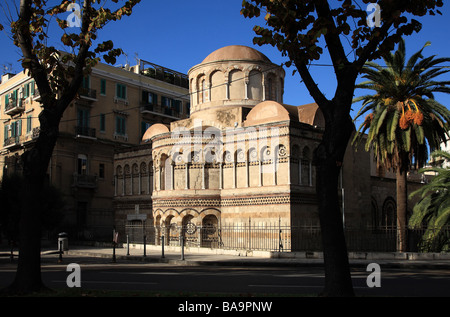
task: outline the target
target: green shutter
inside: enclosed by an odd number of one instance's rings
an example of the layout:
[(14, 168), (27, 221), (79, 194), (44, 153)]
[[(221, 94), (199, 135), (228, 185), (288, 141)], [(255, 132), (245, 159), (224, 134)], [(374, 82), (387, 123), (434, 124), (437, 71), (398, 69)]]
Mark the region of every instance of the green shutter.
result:
[(22, 120), (18, 120), (17, 123), (17, 136), (21, 136), (22, 134)]
[(16, 135), (16, 127), (17, 123), (16, 122), (12, 122), (11, 127), (11, 137), (15, 137)]
[(29, 133), (31, 132), (32, 128), (32, 116), (28, 116), (27, 119), (27, 125), (26, 132)]
[(105, 79), (101, 79), (101, 90), (100, 92), (102, 95), (106, 95), (106, 81)]
[(27, 83), (24, 87), (23, 93), (23, 97), (26, 98), (29, 96), (30, 86), (29, 82), (28, 85)]
[(105, 131), (105, 114), (100, 114), (100, 131)]

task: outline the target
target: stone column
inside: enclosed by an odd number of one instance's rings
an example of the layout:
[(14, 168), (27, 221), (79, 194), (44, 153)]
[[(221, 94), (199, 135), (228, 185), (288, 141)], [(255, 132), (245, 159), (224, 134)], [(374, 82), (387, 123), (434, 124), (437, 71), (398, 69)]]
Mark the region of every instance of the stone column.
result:
[(202, 189), (205, 189), (205, 163), (202, 163)]
[(185, 165), (185, 189), (189, 189), (189, 169), (188, 162), (186, 162)]
[(277, 185), (277, 159), (274, 155), (273, 162), (273, 185)]
[(300, 158), (298, 161), (298, 184), (301, 185), (302, 183), (302, 162)]
[(138, 195), (141, 195), (142, 189), (141, 185), (142, 179), (141, 172), (139, 172), (138, 177), (139, 181), (138, 188)]
[(287, 160), (287, 171), (288, 175), (287, 173), (288, 180), (287, 181), (289, 186), (291, 183), (291, 171), (290, 158), (288, 155)]
[(262, 162), (263, 161), (259, 160), (259, 186), (262, 186), (263, 175), (262, 170)]
[(118, 179), (117, 175), (114, 175), (114, 196), (117, 196), (117, 188), (118, 184), (116, 183), (118, 183)]
[(174, 188), (174, 166), (173, 162), (171, 162), (170, 166), (171, 176), (170, 174), (171, 179), (171, 183), (170, 188), (172, 191)]
[(223, 189), (223, 162), (220, 162), (219, 165), (219, 189)]
[(250, 187), (249, 172), (249, 164), (248, 160), (245, 161), (246, 165), (246, 187)]
[(233, 188), (236, 188), (237, 177), (236, 172), (236, 163), (234, 160), (233, 165)]

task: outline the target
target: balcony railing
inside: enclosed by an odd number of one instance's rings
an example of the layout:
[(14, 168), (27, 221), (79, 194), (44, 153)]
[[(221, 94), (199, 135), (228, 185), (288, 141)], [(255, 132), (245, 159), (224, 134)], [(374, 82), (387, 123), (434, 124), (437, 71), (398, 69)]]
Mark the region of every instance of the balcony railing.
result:
[(20, 136), (16, 136), (12, 137), (9, 137), (4, 140), (4, 147), (12, 147), (18, 145), (20, 145)]
[(83, 126), (76, 126), (75, 129), (75, 133), (77, 137), (85, 137), (96, 138), (96, 129)]
[(185, 74), (164, 67), (153, 63), (142, 60), (140, 60), (140, 64), (141, 74), (145, 76), (169, 83), (180, 87), (188, 89), (189, 87), (189, 77)]
[(24, 111), (25, 107), (22, 99), (17, 99), (15, 100), (10, 100), (9, 102), (5, 107), (5, 114), (10, 115), (14, 115), (20, 112)]
[(73, 187), (84, 188), (93, 189), (97, 188), (97, 176), (93, 175), (81, 175), (76, 173), (74, 174), (73, 175), (73, 181), (72, 185)]
[(174, 108), (170, 108), (163, 106), (155, 104), (151, 104), (143, 102), (141, 102), (140, 107), (142, 113), (148, 112), (157, 113), (179, 118), (181, 117), (181, 113), (175, 109)]
[(96, 90), (88, 88), (86, 88), (82, 87), (81, 89), (80, 87), (79, 94), (82, 98), (83, 97), (91, 99), (97, 99), (96, 92)]

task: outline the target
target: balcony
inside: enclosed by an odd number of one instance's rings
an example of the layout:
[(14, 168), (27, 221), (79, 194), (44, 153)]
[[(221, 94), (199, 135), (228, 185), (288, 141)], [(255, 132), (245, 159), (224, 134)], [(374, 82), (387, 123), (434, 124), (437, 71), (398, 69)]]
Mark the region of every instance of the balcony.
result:
[(155, 104), (151, 104), (143, 102), (142, 101), (140, 105), (141, 113), (145, 114), (146, 113), (150, 113), (156, 115), (161, 114), (167, 116), (173, 117), (180, 118), (181, 116), (180, 112), (173, 108), (170, 108), (163, 106)]
[(139, 67), (141, 70), (141, 74), (148, 77), (161, 81), (174, 85), (184, 88), (189, 89), (189, 77), (185, 74), (163, 67), (153, 63), (142, 60), (140, 60)]
[(15, 136), (13, 137), (8, 137), (8, 138), (4, 140), (4, 146), (2, 146), (6, 149), (11, 149), (20, 146), (21, 144), (20, 136)]
[(93, 175), (82, 175), (75, 173), (74, 175), (73, 173), (73, 178), (72, 187), (76, 188), (95, 189), (96, 189), (98, 184), (97, 180), (97, 176)]
[(37, 101), (38, 102), (42, 101), (42, 98), (38, 89), (36, 88), (33, 96), (32, 97), (33, 101)]
[(88, 88), (85, 88), (83, 87), (79, 89), (79, 94), (82, 99), (88, 99), (86, 100), (97, 101), (96, 90)]
[(23, 99), (13, 100), (15, 99), (10, 99), (8, 104), (5, 107), (5, 114), (8, 115), (12, 116), (25, 110), (25, 106), (23, 102)]
[(142, 113), (147, 112), (153, 112), (155, 110), (156, 106), (153, 104), (141, 102), (141, 111)]
[(78, 139), (78, 137), (91, 138), (96, 138), (96, 129), (83, 126), (76, 126), (75, 129), (75, 134)]

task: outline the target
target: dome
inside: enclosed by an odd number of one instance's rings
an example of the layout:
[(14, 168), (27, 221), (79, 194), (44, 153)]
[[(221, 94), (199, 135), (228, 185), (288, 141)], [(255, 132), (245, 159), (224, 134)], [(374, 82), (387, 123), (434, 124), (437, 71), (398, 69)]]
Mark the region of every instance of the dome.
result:
[(310, 125), (315, 126), (322, 128), (326, 127), (325, 126), (325, 120), (322, 112), (316, 103), (312, 103), (308, 104), (302, 105), (298, 107), (298, 111), (299, 121)]
[(170, 132), (168, 128), (165, 125), (161, 124), (157, 123), (159, 124), (154, 124), (147, 129), (142, 138), (143, 143), (144, 142), (146, 142), (149, 140), (154, 136), (160, 134), (162, 134)]
[(244, 123), (245, 126), (249, 126), (281, 121), (290, 120), (290, 116), (289, 112), (285, 107), (285, 106), (275, 101), (268, 100), (260, 103), (255, 106), (248, 114)]
[(211, 53), (203, 60), (202, 64), (212, 62), (218, 61), (233, 60), (241, 60), (258, 61), (267, 62), (271, 63), (271, 61), (263, 54), (257, 50), (250, 47), (239, 45), (230, 45), (232, 46), (227, 46), (219, 49)]

